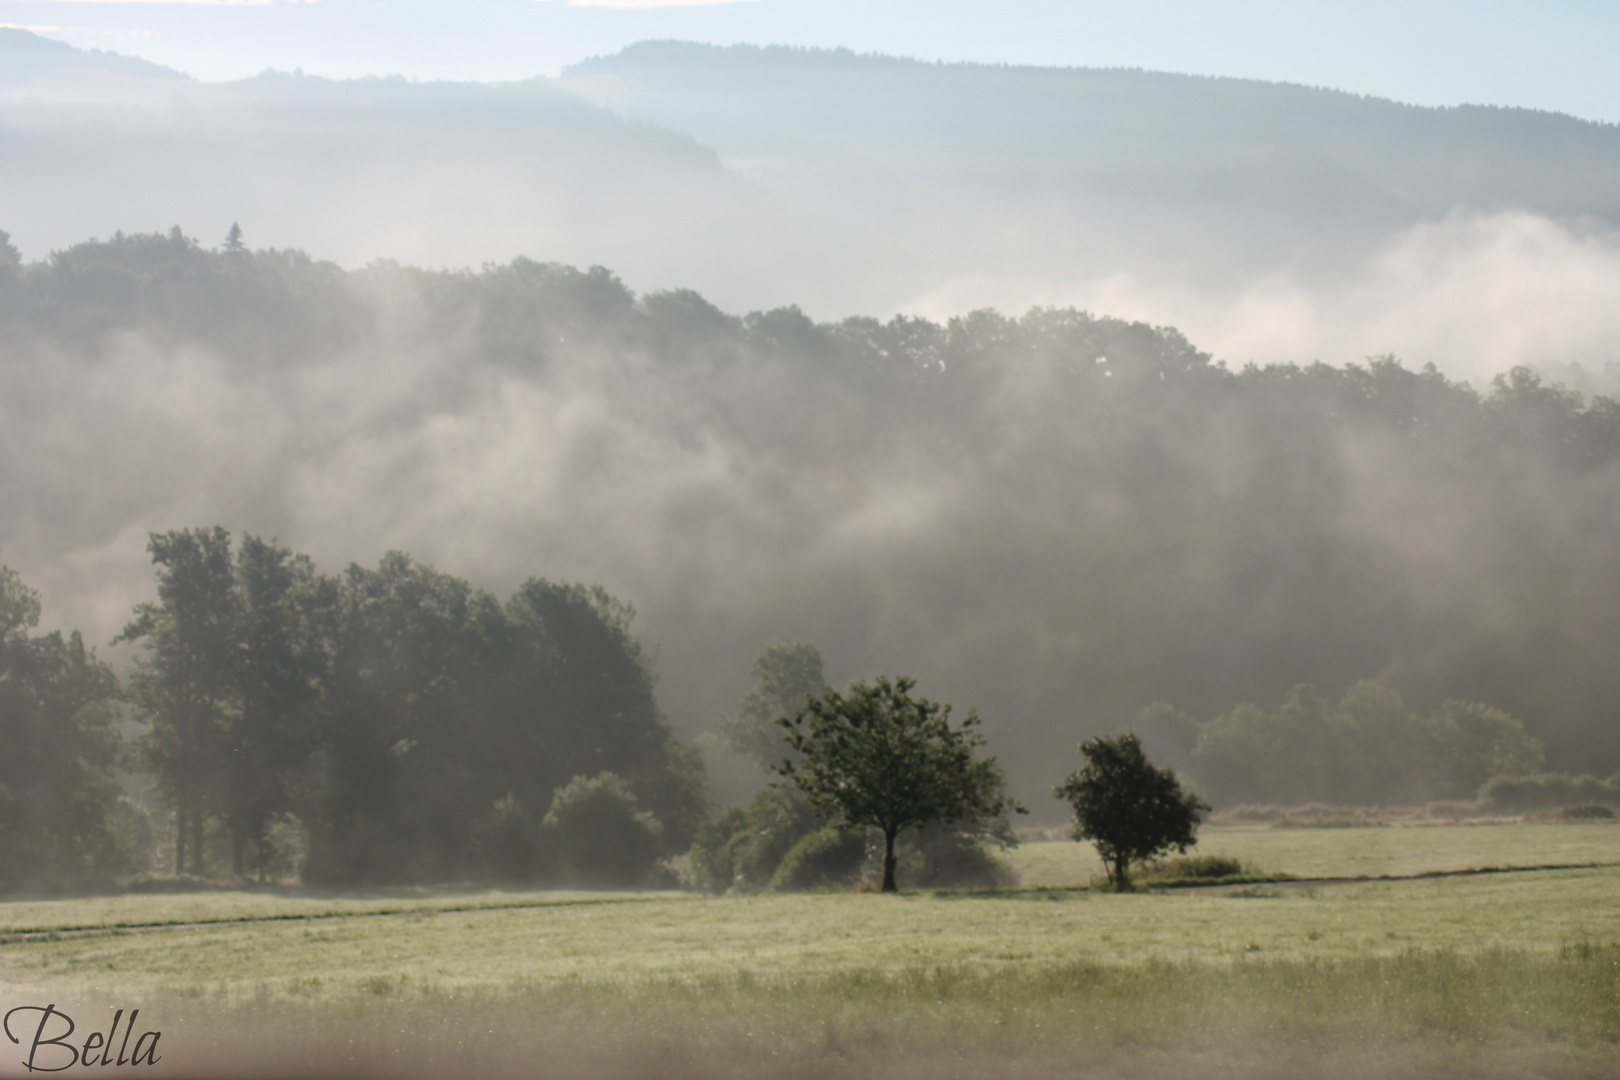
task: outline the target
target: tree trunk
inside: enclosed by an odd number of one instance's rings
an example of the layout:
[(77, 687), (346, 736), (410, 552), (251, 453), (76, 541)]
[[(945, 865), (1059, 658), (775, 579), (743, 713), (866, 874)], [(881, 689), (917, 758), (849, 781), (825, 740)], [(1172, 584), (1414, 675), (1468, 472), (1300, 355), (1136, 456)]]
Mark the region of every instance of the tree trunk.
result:
[(192, 858), (193, 874), (200, 878), (204, 874), (203, 851), (204, 816), (199, 808), (191, 814), (192, 836)]
[(185, 872), (185, 860), (186, 846), (185, 831), (187, 823), (187, 801), (183, 792), (177, 797), (176, 808), (176, 859), (175, 870), (176, 876), (183, 876)]
[(1123, 855), (1116, 855), (1114, 862), (1115, 891), (1122, 892), (1129, 890), (1128, 865), (1128, 857)]
[(885, 829), (884, 875), (881, 892), (898, 892), (895, 875), (896, 865), (895, 844), (896, 830)]

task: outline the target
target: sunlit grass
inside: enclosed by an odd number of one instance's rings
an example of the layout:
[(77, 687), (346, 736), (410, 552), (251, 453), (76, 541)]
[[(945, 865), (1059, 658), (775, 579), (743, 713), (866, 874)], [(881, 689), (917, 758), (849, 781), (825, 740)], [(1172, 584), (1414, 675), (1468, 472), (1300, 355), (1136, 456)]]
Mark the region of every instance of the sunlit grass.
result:
[(174, 1034), (170, 1057), (203, 1071), (253, 1073), (271, 1062), (270, 1074), (519, 1075), (1008, 1075), (1221, 1075), (1612, 1076), (1620, 1024), (1620, 949), (1571, 947), (1546, 954), (1493, 948), (1469, 954), (1424, 949), (1359, 959), (1253, 958), (1226, 965), (1159, 959), (1130, 965), (1038, 960), (999, 967), (923, 963), (886, 972), (763, 975), (753, 972), (611, 980), (525, 980), (460, 990), (378, 978), (338, 992), (326, 987), (232, 999), (201, 988), (152, 994), (142, 1004)]
[[(412, 1074), (727, 1075), (985, 1075), (1363, 1075), (1462, 1076), (1605, 1076), (1620, 1070), (1620, 866), (1312, 886), (1265, 885), (1226, 890), (1126, 894), (1038, 887), (1005, 893), (829, 894), (714, 897), (679, 894), (554, 893), (460, 888), (107, 897), (0, 905), (0, 983), (7, 1001), (51, 1000), (84, 1016), (135, 1006), (164, 1029), (175, 1062), (215, 1073), (273, 1061), (269, 1074), (345, 1075), (358, 1060)], [(1610, 826), (1293, 831), (1223, 831), (1207, 850), (1234, 853), (1225, 840), (1252, 844), (1244, 859), (1305, 876), (1346, 876), (1334, 846), (1348, 864), (1447, 870), (1467, 850), (1485, 850), (1481, 863), (1603, 861), (1620, 831)], [(1428, 866), (1406, 845), (1346, 834), (1379, 832), (1428, 840)], [(1076, 860), (1076, 844), (1043, 847)]]
[(1301, 888), (1260, 886), (1230, 891), (1122, 895), (1088, 892), (850, 894), (724, 897), (608, 895), (608, 903), (544, 903), (546, 894), (532, 894), (538, 906), (439, 910), (433, 897), (405, 913), (180, 926), (140, 931), (13, 935), (0, 950), (0, 976), (10, 985), (152, 992), (203, 985), (232, 998), (319, 977), (324, 985), (351, 988), (382, 977), (451, 991), (564, 981), (617, 985), (649, 980), (726, 978), (744, 970), (767, 980), (818, 978), (861, 972), (885, 977), (926, 964), (992, 972), (1038, 962), (1131, 966), (1155, 960), (1227, 965), (1253, 958), (1342, 959), (1395, 955), (1417, 947), (1465, 954), (1500, 946), (1548, 954), (1572, 943), (1611, 941), (1620, 926), (1620, 869), (1608, 868)]
[[(1204, 827), (1195, 853), (1230, 856), (1269, 872), (1302, 878), (1404, 875), (1485, 867), (1536, 866), (1554, 864), (1620, 863), (1620, 824), (1516, 824), (1429, 824), (1358, 828), (1308, 829), (1274, 829), (1266, 826)], [(1104, 870), (1091, 845), (1067, 841), (1027, 843), (1006, 854), (1026, 885), (1066, 885), (1086, 882)]]

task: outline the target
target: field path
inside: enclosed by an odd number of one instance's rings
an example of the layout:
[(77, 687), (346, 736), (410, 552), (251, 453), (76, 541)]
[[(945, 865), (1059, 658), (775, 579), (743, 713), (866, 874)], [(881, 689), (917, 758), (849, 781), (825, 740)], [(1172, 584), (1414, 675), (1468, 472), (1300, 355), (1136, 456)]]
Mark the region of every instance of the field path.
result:
[(1258, 887), (1301, 888), (1324, 886), (1363, 884), (1371, 882), (1395, 882), (1499, 874), (1524, 874), (1557, 871), (1601, 869), (1620, 867), (1620, 862), (1585, 862), (1581, 863), (1561, 863), (1520, 866), (1498, 866), (1421, 872), (1408, 874), (1363, 875), (1354, 877), (1278, 878), (1258, 879), (1235, 883), (1201, 884), (1178, 884), (1165, 887), (1167, 891), (1228, 891)]

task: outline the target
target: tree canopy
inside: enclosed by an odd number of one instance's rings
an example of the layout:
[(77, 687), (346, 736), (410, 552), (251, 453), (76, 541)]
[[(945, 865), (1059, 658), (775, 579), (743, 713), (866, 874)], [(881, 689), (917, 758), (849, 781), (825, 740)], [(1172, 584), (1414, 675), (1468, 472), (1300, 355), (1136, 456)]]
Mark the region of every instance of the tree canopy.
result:
[[(1246, 700), (1271, 713), (1297, 683), (1339, 690), (1374, 671), (1423, 717), (1450, 700), (1485, 703), (1523, 721), (1554, 769), (1616, 770), (1611, 703), (1620, 697), (1620, 618), (1607, 598), (1620, 589), (1620, 411), (1595, 372), (1564, 387), (1524, 367), (1473, 383), (1387, 357), (1344, 363), (1223, 364), (1175, 331), (1066, 309), (824, 320), (792, 308), (731, 314), (692, 292), (636, 294), (609, 271), (517, 260), (472, 271), (430, 271), (381, 262), (351, 271), (286, 250), (227, 253), (174, 233), (108, 236), (30, 263), (0, 257), (0, 323), (6, 342), (0, 426), (8, 435), (0, 541), (83, 553), (174, 504), (288, 533), (317, 521), (320, 544), (338, 551), (381, 522), (401, 522), (410, 543), (455, 551), (459, 532), (477, 533), (508, 582), (534, 549), (635, 587), (640, 632), (678, 649), (658, 684), (660, 706), (691, 723), (730, 709), (743, 691), (732, 678), (783, 627), (800, 627), (845, 657), (965, 689), (997, 724), (998, 758), (1022, 790), (1049, 786), (1048, 763), (1068, 748), (1053, 715), (1131, 716), (1151, 694), (1205, 721)], [(154, 399), (177, 370), (203, 378), (208, 396)], [(68, 444), (54, 436), (64, 413), (92, 418)], [(355, 522), (327, 512), (337, 492), (354, 501)]]
[(830, 688), (808, 702), (795, 716), (782, 718), (789, 745), (800, 759), (781, 761), (777, 771), (795, 782), (818, 813), (846, 827), (870, 826), (882, 832), (885, 846), (882, 891), (897, 891), (895, 841), (901, 830), (931, 824), (999, 818), (1021, 807), (1006, 793), (1003, 775), (994, 758), (979, 758), (975, 752), (984, 742), (976, 713), (970, 712), (958, 728), (950, 725), (950, 706), (911, 696), (915, 679), (878, 677), (874, 682), (855, 681), (842, 693)]
[(1182, 852), (1196, 843), (1196, 828), (1210, 807), (1195, 795), (1183, 791), (1173, 771), (1149, 764), (1136, 735), (1128, 733), (1116, 736), (1095, 738), (1079, 744), (1087, 764), (1054, 789), (1055, 796), (1070, 802), (1074, 816), (1073, 838), (1094, 841), (1115, 890), (1130, 889), (1130, 865), (1173, 848)]
[[(235, 871), (245, 875), (249, 848), (260, 871), (268, 860), (267, 833), (275, 818), (295, 813), (312, 835), (306, 875), (325, 880), (446, 880), (492, 867), (484, 857), (498, 848), (501, 873), (517, 865), (542, 874), (547, 841), (537, 829), (561, 789), (580, 778), (610, 776), (614, 792), (632, 801), (657, 849), (641, 862), (684, 849), (707, 811), (701, 763), (671, 732), (656, 701), (651, 666), (629, 629), (634, 611), (601, 588), (529, 579), (504, 603), (467, 582), (392, 552), (374, 570), (352, 565), (340, 578), (321, 575), (308, 558), (249, 534), (233, 556), (231, 534), (217, 527), (153, 534), (151, 548), (158, 571), (158, 601), (140, 605), (123, 636), (144, 646), (130, 680), (132, 702), (149, 727), (138, 745), (178, 821), (176, 870), (201, 873), (208, 825), (215, 822), (232, 837)], [(511, 822), (536, 823), (514, 853)]]
[(1274, 713), (1246, 701), (1201, 724), (1183, 725), (1173, 731), (1151, 720), (1144, 727), (1156, 744), (1184, 761), (1210, 797), (1223, 807), (1245, 802), (1289, 804), (1320, 802), (1341, 805), (1412, 804), (1437, 799), (1473, 799), (1492, 779), (1529, 776), (1540, 772), (1546, 760), (1542, 744), (1527, 733), (1522, 723), (1504, 711), (1480, 704), (1446, 699), (1429, 717), (1411, 713), (1396, 690), (1367, 679), (1352, 684), (1336, 703), (1324, 700), (1313, 685), (1294, 686)]
[(118, 683), (111, 669), (86, 648), (80, 634), (31, 634), (41, 615), (40, 598), (13, 570), (0, 566), (0, 893), (27, 886), (59, 888), (134, 869), (121, 863), (109, 836), (110, 818), (123, 790), (113, 774), (123, 751), (115, 724)]
[(750, 759), (764, 769), (772, 769), (793, 751), (778, 720), (798, 714), (805, 706), (807, 699), (821, 694), (827, 689), (821, 653), (814, 645), (802, 642), (778, 642), (765, 647), (752, 664), (753, 685), (742, 700), (736, 713), (721, 720), (721, 732), (732, 751)]

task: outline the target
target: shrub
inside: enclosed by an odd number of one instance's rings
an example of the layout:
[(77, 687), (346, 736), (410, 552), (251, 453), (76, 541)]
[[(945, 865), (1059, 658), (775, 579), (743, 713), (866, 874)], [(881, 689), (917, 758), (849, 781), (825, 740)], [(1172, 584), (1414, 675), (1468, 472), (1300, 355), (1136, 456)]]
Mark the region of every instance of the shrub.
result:
[(769, 882), (769, 891), (776, 892), (852, 886), (859, 877), (868, 853), (867, 837), (861, 833), (845, 831), (829, 826), (800, 838), (782, 859)]
[(594, 777), (577, 776), (555, 792), (550, 809), (541, 823), (541, 839), (551, 858), (553, 875), (563, 881), (591, 886), (632, 887), (650, 884), (657, 876), (663, 829), (654, 816), (639, 809), (635, 795), (617, 775), (606, 771)]
[(814, 812), (796, 788), (775, 784), (759, 792), (748, 805), (729, 808), (719, 819), (701, 826), (685, 861), (685, 880), (690, 886), (714, 892), (751, 891), (767, 888), (787, 853), (803, 838), (826, 826), (826, 821)]
[(1211, 824), (1269, 824), (1281, 818), (1285, 810), (1273, 804), (1264, 804), (1247, 803), (1219, 811), (1210, 817)]
[(509, 793), (493, 804), (490, 811), (477, 822), (473, 835), (473, 859), (479, 870), (495, 878), (513, 881), (530, 881), (541, 868), (541, 827), (516, 797)]
[[(902, 876), (915, 887), (934, 888), (1009, 888), (1018, 885), (1018, 873), (1003, 860), (997, 857), (979, 832), (936, 826), (915, 831), (903, 838), (900, 865)], [(992, 838), (991, 843), (1008, 846), (1011, 839)]]
[(718, 819), (705, 823), (698, 828), (692, 846), (678, 861), (679, 875), (683, 885), (703, 891), (721, 893), (733, 887), (737, 879), (733, 846), (746, 829), (746, 809), (742, 806), (734, 806), (727, 809)]
[(1280, 818), (1272, 823), (1272, 828), (1356, 828), (1387, 825), (1387, 815), (1380, 813), (1377, 808), (1341, 807), (1314, 803), (1286, 809)]
[(1605, 821), (1615, 819), (1616, 813), (1610, 807), (1594, 803), (1563, 807), (1557, 815), (1560, 820), (1569, 821)]
[(1612, 806), (1620, 804), (1620, 787), (1615, 778), (1605, 781), (1589, 775), (1572, 776), (1558, 773), (1543, 773), (1524, 777), (1499, 777), (1485, 784), (1480, 793), (1483, 802), (1501, 811), (1512, 813), (1528, 813), (1573, 805), (1594, 803)]
[(1143, 865), (1138, 872), (1142, 879), (1160, 881), (1183, 880), (1218, 879), (1242, 876), (1256, 876), (1236, 857), (1217, 855), (1181, 855), (1152, 861)]

